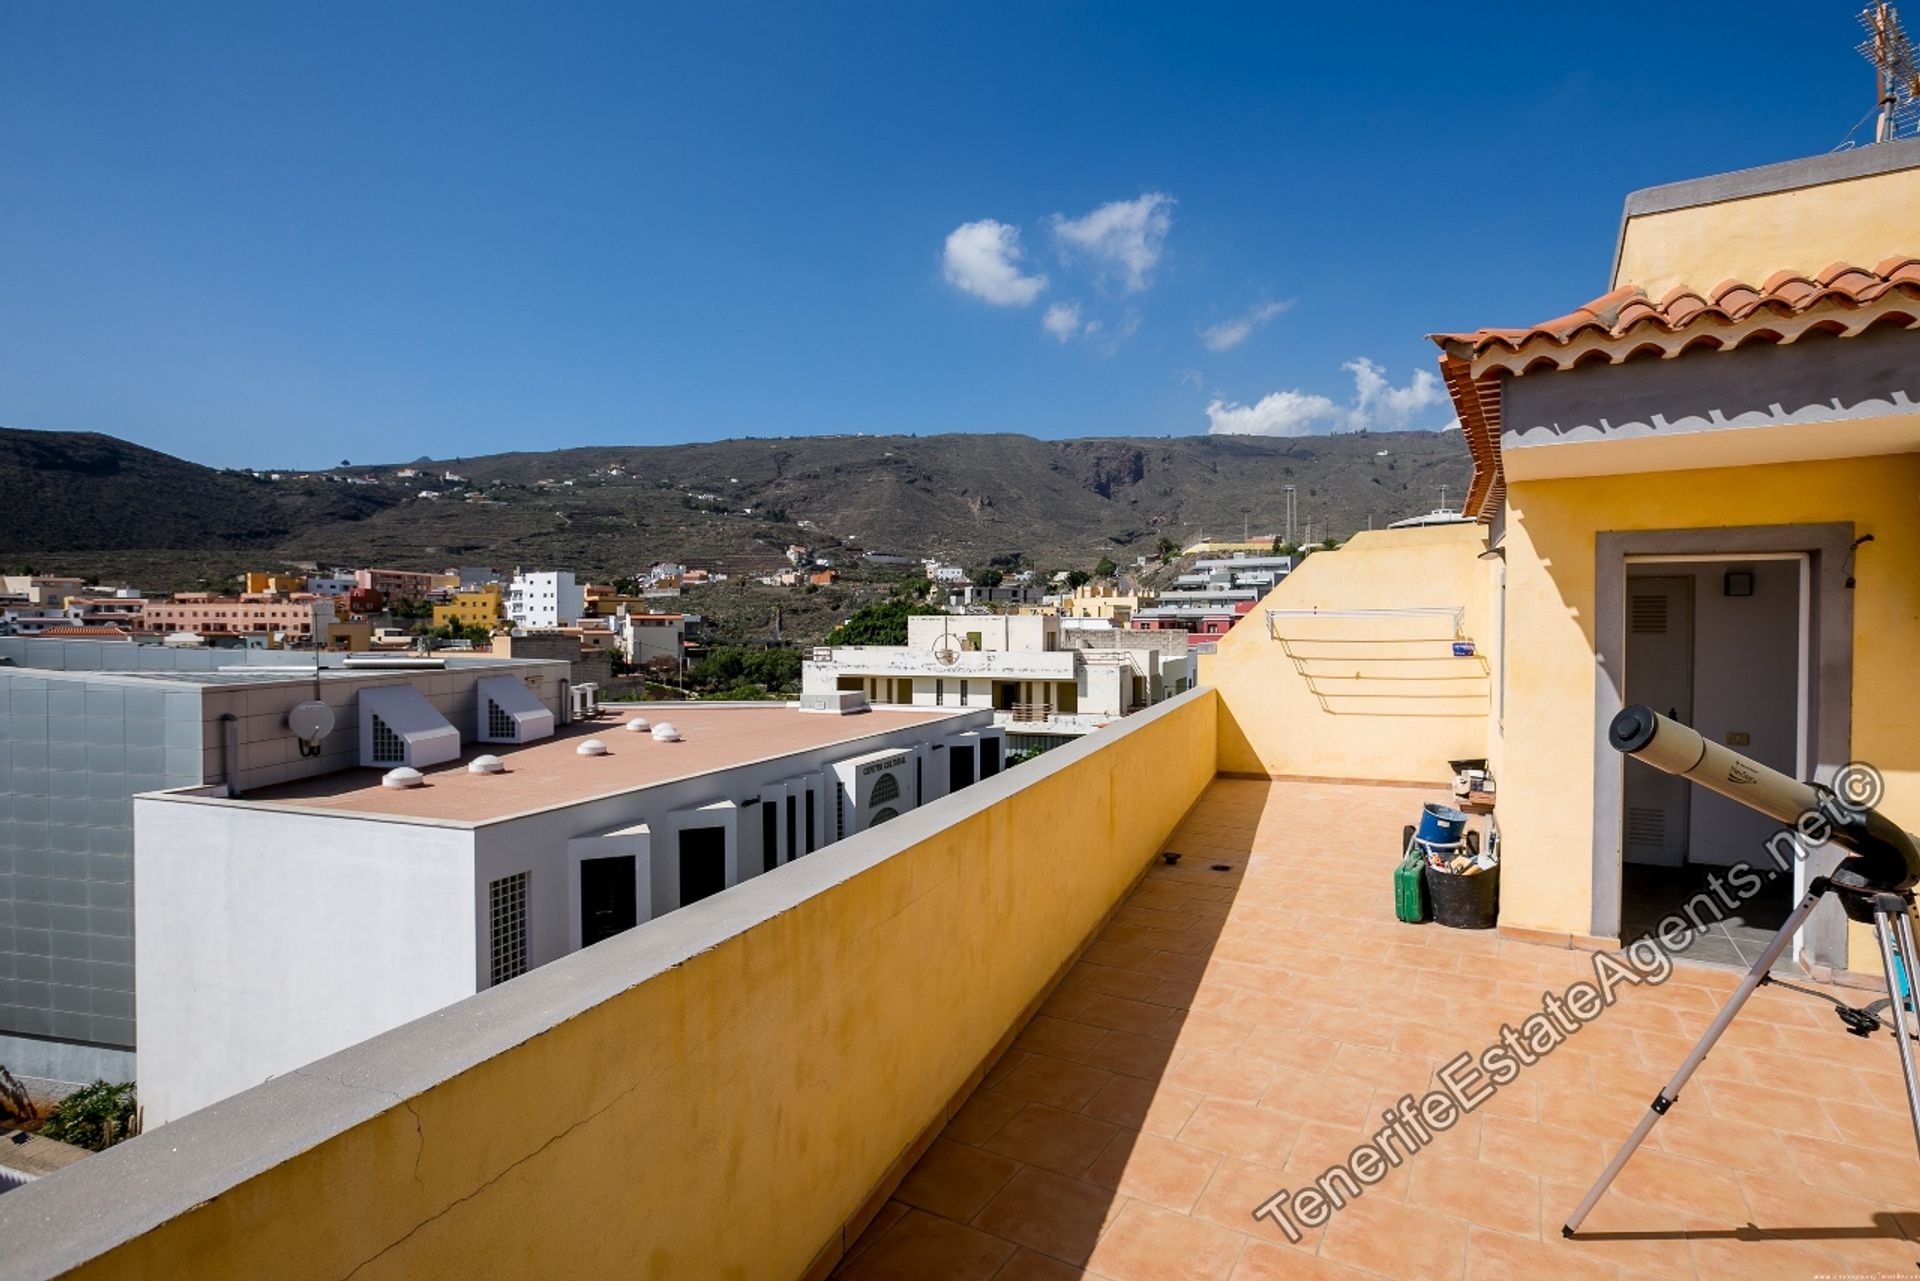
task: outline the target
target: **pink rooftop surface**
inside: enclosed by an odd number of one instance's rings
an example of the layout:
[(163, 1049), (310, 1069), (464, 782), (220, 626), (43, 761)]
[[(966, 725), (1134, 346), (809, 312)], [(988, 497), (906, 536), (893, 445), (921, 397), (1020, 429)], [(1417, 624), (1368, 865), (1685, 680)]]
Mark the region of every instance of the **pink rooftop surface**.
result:
[[(818, 748), (849, 743), (848, 755), (859, 754), (859, 741), (878, 734), (956, 716), (956, 711), (875, 710), (849, 715), (804, 712), (778, 703), (759, 707), (700, 707), (644, 705), (559, 728), (553, 736), (525, 745), (468, 743), (457, 761), (426, 769), (423, 786), (404, 789), (382, 787), (383, 770), (356, 768), (247, 792), (245, 801), (377, 815), (482, 822), (583, 801)], [(683, 741), (657, 743), (650, 733), (629, 731), (624, 726), (633, 717), (674, 724)], [(482, 754), (498, 755), (507, 767), (500, 775), (469, 774), (466, 765)], [(587, 739), (598, 739), (608, 747), (605, 756), (580, 756), (576, 749)]]

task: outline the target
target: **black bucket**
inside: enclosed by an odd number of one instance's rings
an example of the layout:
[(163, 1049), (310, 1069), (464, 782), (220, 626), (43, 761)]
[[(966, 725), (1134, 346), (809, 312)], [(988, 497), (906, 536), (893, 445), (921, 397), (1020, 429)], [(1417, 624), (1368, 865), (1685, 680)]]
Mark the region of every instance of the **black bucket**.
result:
[(1470, 875), (1444, 872), (1430, 866), (1424, 871), (1427, 893), (1434, 919), (1440, 924), (1458, 929), (1490, 929), (1496, 926), (1499, 866)]

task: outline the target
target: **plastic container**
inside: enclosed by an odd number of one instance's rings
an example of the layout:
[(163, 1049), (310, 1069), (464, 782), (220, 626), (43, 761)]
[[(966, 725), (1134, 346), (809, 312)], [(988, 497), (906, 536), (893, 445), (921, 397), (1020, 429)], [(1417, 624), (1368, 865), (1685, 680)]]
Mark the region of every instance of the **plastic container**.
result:
[(1418, 840), (1430, 846), (1451, 847), (1458, 845), (1463, 839), (1469, 816), (1460, 810), (1437, 803), (1428, 803), (1424, 805), (1417, 835)]
[(1403, 859), (1394, 871), (1394, 901), (1396, 917), (1400, 922), (1419, 924), (1430, 919), (1423, 877), (1424, 857), (1414, 840), (1414, 828), (1408, 825), (1403, 831)]
[(1458, 929), (1491, 929), (1496, 925), (1500, 868), (1497, 864), (1492, 868), (1469, 875), (1456, 874), (1429, 867), (1424, 870), (1425, 887), (1434, 918), (1439, 924)]

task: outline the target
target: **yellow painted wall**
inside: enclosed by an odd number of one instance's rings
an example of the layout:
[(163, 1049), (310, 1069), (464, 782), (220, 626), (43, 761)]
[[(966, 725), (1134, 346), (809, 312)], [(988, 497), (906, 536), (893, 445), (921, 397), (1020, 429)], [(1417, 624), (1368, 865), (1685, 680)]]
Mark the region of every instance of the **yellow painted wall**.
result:
[[(69, 1276), (273, 1278), (584, 1277), (784, 1279), (798, 1276), (928, 1124), (941, 1122), (971, 1074), (1129, 887), (1214, 775), (1215, 696), (1204, 689), (1158, 707), (1057, 756), (1064, 766), (1018, 765), (1032, 781), (1001, 801), (771, 918), (520, 1043), (501, 1030), (501, 1053), (155, 1227)], [(220, 1106), (271, 1108), (270, 1086)], [(575, 956), (514, 983), (558, 981)], [(592, 950), (602, 960), (634, 940), (614, 939)], [(168, 1143), (165, 1128), (133, 1143)]]
[(305, 591), (307, 581), (305, 576), (248, 571), (244, 577), (246, 594), (260, 594), (270, 592), (289, 594)]
[[(1199, 680), (1220, 693), (1220, 768), (1222, 772), (1430, 783), (1448, 778), (1448, 760), (1486, 755), (1492, 665), (1497, 659), (1496, 626), (1489, 609), (1492, 562), (1478, 559), (1486, 547), (1486, 529), (1476, 523), (1359, 533), (1337, 551), (1312, 553), (1220, 641), (1217, 653), (1201, 656)], [(1442, 620), (1295, 620), (1282, 624), (1314, 679), (1310, 681), (1267, 630), (1267, 609), (1378, 609), (1412, 606), (1464, 606), (1464, 633), (1480, 650), (1475, 659), (1452, 659), (1449, 626)], [(1316, 688), (1332, 694), (1323, 703)]]
[(1704, 293), (1730, 278), (1758, 285), (1783, 268), (1810, 275), (1837, 261), (1870, 268), (1895, 253), (1920, 254), (1920, 168), (1635, 217), (1627, 221), (1614, 286), (1639, 285), (1656, 299), (1683, 282)]
[(434, 626), (440, 627), (456, 622), (463, 626), (489, 627), (504, 618), (504, 606), (502, 589), (496, 585), (457, 593), (449, 603), (434, 605), (432, 618)]
[[(1854, 598), (1853, 756), (1886, 770), (1889, 792), (1882, 809), (1909, 827), (1920, 827), (1920, 668), (1913, 660), (1920, 641), (1920, 455), (1897, 455), (1865, 459), (1513, 483), (1509, 486), (1506, 548), (1508, 660), (1499, 810), (1503, 839), (1502, 924), (1585, 935), (1591, 926), (1592, 766), (1595, 743), (1593, 622), (1596, 531), (1850, 521), (1876, 539), (1858, 552)], [(1877, 968), (1855, 938), (1849, 964), (1858, 970)]]

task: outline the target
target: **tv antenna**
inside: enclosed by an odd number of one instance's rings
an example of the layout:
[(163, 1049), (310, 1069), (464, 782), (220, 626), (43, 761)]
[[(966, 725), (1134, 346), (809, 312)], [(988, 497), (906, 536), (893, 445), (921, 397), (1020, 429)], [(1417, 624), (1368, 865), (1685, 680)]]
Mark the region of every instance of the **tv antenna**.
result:
[(1912, 43), (1902, 27), (1897, 10), (1893, 4), (1880, 0), (1864, 7), (1859, 16), (1868, 38), (1857, 46), (1857, 51), (1875, 66), (1878, 116), (1874, 142), (1885, 142), (1907, 133), (1920, 132), (1920, 69), (1916, 65)]

